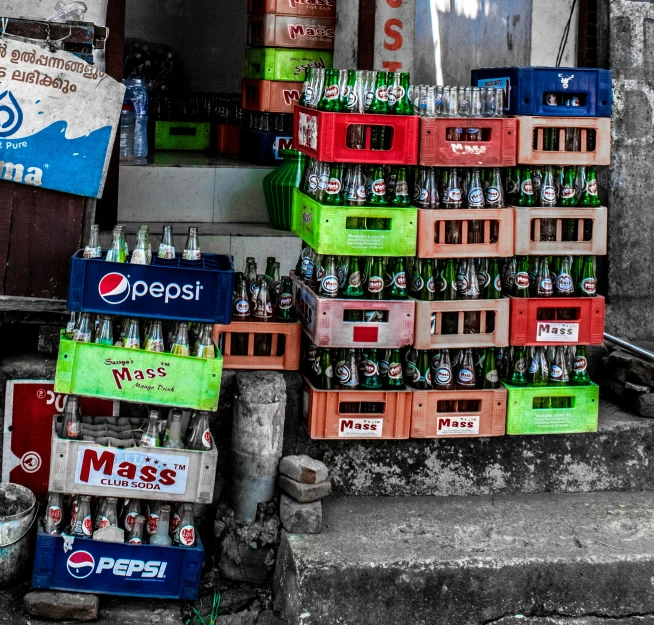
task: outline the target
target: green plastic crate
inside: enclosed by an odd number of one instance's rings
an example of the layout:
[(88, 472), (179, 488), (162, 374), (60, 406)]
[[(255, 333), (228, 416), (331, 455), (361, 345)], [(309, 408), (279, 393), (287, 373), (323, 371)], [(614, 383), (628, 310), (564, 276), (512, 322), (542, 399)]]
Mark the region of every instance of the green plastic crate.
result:
[(281, 81), (303, 81), (306, 67), (332, 68), (333, 62), (333, 52), (321, 50), (274, 48), (250, 48), (245, 50), (245, 78)]
[[(599, 387), (595, 384), (584, 386), (546, 387), (517, 387), (505, 383), (504, 386), (508, 389), (506, 431), (506, 435), (535, 434), (554, 434), (596, 432), (598, 427), (599, 397)], [(545, 398), (563, 401), (568, 400), (571, 406), (559, 408), (534, 408), (534, 398), (538, 404)]]
[(156, 121), (155, 128), (155, 149), (164, 150), (204, 150), (210, 147), (210, 138), (211, 124), (208, 122), (188, 122), (166, 121)]
[[(320, 254), (375, 256), (416, 256), (417, 225), (417, 208), (391, 208), (328, 206), (319, 203), (302, 193), (299, 189), (295, 189), (293, 199), (293, 231)], [(349, 228), (348, 218), (371, 219), (388, 219), (388, 230), (372, 230)]]
[(109, 346), (71, 341), (62, 332), (55, 377), (55, 392), (151, 404), (212, 411), (217, 409), (223, 362), (221, 355), (211, 360)]

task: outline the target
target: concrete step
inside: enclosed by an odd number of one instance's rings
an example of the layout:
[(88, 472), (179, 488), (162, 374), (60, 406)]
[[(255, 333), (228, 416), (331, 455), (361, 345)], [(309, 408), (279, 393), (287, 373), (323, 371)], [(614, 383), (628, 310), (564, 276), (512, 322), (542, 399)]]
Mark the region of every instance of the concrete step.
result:
[(430, 495), (449, 496), (560, 492), (582, 492), (616, 490), (633, 491), (654, 489), (654, 464), (651, 460), (654, 443), (654, 420), (634, 416), (604, 400), (600, 402), (599, 432), (590, 434), (531, 436), (507, 436), (494, 438), (389, 440), (381, 441), (313, 441), (309, 438), (301, 416), (300, 391), (301, 383), (298, 374), (287, 374), (286, 378), (288, 400), (284, 454), (305, 453), (326, 463), (329, 468), (334, 494), (340, 496), (401, 495)]
[(563, 623), (583, 625), (628, 621), (636, 615), (649, 618), (643, 623), (651, 623), (654, 609), (654, 498), (651, 493), (606, 493), (546, 494), (489, 497), (367, 497), (326, 499), (323, 503), (323, 533), (316, 535), (283, 534), (275, 574), (275, 602), (291, 625), (316, 625), (326, 623), (361, 625), (476, 625), (502, 623), (509, 625)]

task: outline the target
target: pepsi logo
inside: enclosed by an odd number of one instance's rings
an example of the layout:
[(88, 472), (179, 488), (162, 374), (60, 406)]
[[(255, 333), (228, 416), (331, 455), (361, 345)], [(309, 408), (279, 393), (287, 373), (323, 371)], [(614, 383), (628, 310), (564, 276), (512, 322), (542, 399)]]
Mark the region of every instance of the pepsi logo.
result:
[(101, 279), (98, 287), (99, 293), (102, 299), (109, 304), (116, 305), (125, 301), (129, 295), (130, 289), (130, 284), (127, 278), (119, 273), (113, 272), (106, 275)]
[(91, 554), (85, 551), (76, 551), (70, 555), (67, 561), (67, 567), (69, 574), (77, 579), (83, 579), (89, 576), (93, 572), (95, 565), (95, 561)]

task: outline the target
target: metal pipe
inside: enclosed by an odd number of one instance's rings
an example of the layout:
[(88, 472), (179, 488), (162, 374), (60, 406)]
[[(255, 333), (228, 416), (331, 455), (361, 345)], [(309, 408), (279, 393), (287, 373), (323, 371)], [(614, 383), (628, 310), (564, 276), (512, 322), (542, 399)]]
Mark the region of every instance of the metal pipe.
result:
[(607, 333), (604, 333), (604, 338), (608, 341), (616, 344), (620, 346), (634, 354), (642, 357), (646, 359), (654, 362), (654, 353), (651, 352), (636, 346), (622, 339), (613, 336)]

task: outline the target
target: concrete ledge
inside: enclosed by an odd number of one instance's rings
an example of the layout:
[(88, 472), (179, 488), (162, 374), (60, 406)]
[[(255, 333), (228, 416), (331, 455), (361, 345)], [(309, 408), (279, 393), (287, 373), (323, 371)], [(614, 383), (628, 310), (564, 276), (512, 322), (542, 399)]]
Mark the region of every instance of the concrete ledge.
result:
[(604, 621), (578, 620), (583, 617), (612, 620), (638, 615), (654, 615), (654, 498), (648, 493), (592, 493), (588, 494), (546, 494), (491, 497), (463, 497), (341, 498), (324, 500), (324, 530), (316, 536), (283, 533), (275, 579), (275, 600), (291, 625), (340, 624), (481, 625), (505, 621), (510, 624), (524, 621), (508, 617), (576, 617), (567, 623), (590, 625)]

